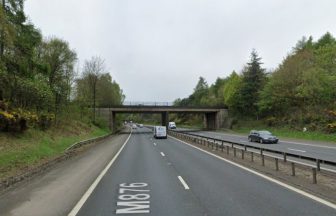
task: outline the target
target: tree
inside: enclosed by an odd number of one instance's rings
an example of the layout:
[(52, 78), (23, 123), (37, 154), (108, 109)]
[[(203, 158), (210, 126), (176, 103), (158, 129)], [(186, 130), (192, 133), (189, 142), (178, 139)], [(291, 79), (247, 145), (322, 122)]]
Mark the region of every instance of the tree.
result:
[(297, 42), (296, 45), (293, 49), (294, 53), (297, 53), (303, 50), (312, 48), (313, 46), (313, 39), (311, 35), (308, 39), (304, 36), (305, 37), (301, 37), (303, 38)]
[(242, 115), (255, 115), (258, 119), (258, 108), (257, 103), (259, 99), (259, 91), (264, 87), (265, 81), (266, 76), (265, 71), (261, 66), (261, 59), (254, 49), (251, 53), (250, 61), (244, 69), (242, 75), (241, 87), (239, 91), (240, 104), (237, 106), (240, 111)]
[(53, 108), (56, 115), (60, 110), (62, 105), (66, 104), (69, 100), (71, 92), (71, 88), (75, 77), (75, 72), (74, 68), (77, 60), (77, 55), (75, 51), (70, 49), (68, 42), (57, 38), (53, 37), (46, 40), (42, 43), (40, 47), (39, 54), (42, 60), (42, 64), (44, 64), (45, 71), (47, 76), (47, 82), (54, 96), (54, 104)]
[(240, 103), (239, 95), (238, 94), (240, 90), (242, 78), (241, 78), (234, 70), (228, 78), (222, 91), (223, 91), (224, 102), (234, 114), (238, 112), (238, 107), (240, 107), (239, 103)]
[(199, 80), (194, 89), (194, 90), (193, 94), (189, 96), (190, 102), (191, 100), (192, 105), (206, 105), (206, 101), (204, 97), (207, 95), (208, 95), (208, 88), (209, 88), (207, 83), (205, 79), (206, 78), (200, 77), (199, 76)]
[(109, 107), (115, 105), (120, 105), (122, 104), (124, 100), (124, 96), (121, 89), (120, 90), (119, 84), (114, 81), (112, 81), (112, 77), (109, 73), (105, 73), (100, 76), (98, 81), (97, 92), (97, 102), (98, 106), (103, 107)]
[(96, 116), (96, 103), (97, 85), (98, 81), (101, 76), (104, 71), (105, 73), (105, 65), (104, 60), (99, 57), (96, 56), (91, 58), (91, 60), (86, 60), (84, 64), (83, 74), (87, 81), (90, 89), (90, 93), (92, 94), (92, 98), (93, 118), (93, 122), (95, 122)]

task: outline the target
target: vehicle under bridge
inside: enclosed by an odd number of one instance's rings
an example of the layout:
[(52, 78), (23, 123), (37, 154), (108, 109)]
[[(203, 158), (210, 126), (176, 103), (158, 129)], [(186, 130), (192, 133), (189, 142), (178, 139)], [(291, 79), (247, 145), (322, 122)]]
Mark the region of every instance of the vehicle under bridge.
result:
[(116, 115), (120, 113), (144, 113), (161, 114), (161, 126), (168, 126), (169, 118), (169, 114), (174, 113), (197, 114), (203, 114), (204, 118), (203, 124), (205, 129), (213, 130), (226, 127), (226, 125), (228, 118), (228, 110), (225, 108), (216, 108), (194, 107), (181, 107), (175, 106), (153, 105), (143, 105), (129, 105), (117, 106), (106, 108), (96, 108), (96, 113), (100, 116), (104, 118), (109, 122), (109, 126), (112, 131), (116, 130), (115, 129), (116, 121)]

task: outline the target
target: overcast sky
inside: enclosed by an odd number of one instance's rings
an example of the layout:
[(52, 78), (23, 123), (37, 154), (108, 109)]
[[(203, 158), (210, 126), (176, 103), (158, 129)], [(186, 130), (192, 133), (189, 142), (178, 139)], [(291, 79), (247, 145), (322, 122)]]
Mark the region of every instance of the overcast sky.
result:
[(44, 36), (56, 36), (68, 41), (71, 47), (76, 50), (81, 64), (92, 56), (99, 56), (105, 59), (108, 70), (112, 76), (121, 86), (126, 96), (126, 101), (172, 101), (177, 98), (185, 97), (191, 94), (200, 76), (205, 77), (209, 84), (213, 83), (217, 77), (226, 77), (234, 70), (239, 72), (248, 60), (251, 51), (254, 47), (263, 59), (264, 65), (267, 69), (276, 68), (291, 49), (302, 36), (312, 36), (315, 40), (328, 31), (336, 36), (336, 0), (330, 0), (219, 0), (26, 0), (26, 12), (30, 19), (42, 32)]

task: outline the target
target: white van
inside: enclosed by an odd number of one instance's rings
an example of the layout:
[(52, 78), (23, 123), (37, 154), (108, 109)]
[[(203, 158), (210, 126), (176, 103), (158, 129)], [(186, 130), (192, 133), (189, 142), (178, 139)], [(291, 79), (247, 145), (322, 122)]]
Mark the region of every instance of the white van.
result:
[(164, 126), (154, 126), (154, 138), (162, 138), (166, 139), (167, 138), (167, 134), (166, 127)]
[(170, 129), (176, 129), (176, 125), (175, 122), (169, 122), (168, 127)]

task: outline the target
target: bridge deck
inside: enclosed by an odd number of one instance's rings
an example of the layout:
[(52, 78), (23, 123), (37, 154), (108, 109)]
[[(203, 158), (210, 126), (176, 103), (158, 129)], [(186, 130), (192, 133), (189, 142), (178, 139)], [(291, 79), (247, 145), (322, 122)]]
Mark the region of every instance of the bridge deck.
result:
[(167, 112), (176, 113), (180, 112), (189, 113), (213, 113), (218, 112), (226, 108), (208, 108), (188, 107), (183, 107), (163, 106), (118, 106), (120, 107), (102, 108), (97, 108), (101, 111), (116, 112), (125, 113), (129, 112), (138, 113), (142, 113), (146, 112), (151, 113), (156, 113)]

